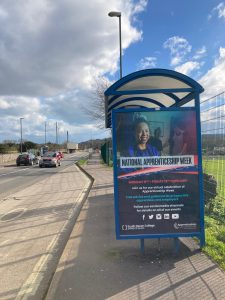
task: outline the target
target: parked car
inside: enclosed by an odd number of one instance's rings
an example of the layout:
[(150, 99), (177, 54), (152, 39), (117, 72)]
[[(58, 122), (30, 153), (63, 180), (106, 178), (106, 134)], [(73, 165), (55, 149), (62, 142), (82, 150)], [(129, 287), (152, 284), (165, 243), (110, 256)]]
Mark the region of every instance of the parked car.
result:
[(31, 165), (36, 164), (38, 163), (38, 159), (37, 158), (34, 154), (30, 153), (23, 153), (19, 155), (16, 160), (16, 164), (17, 166), (24, 165)]
[(56, 167), (61, 165), (61, 161), (60, 161), (61, 159), (58, 154), (57, 152), (46, 152), (41, 158), (39, 161), (39, 166), (40, 168), (45, 167)]

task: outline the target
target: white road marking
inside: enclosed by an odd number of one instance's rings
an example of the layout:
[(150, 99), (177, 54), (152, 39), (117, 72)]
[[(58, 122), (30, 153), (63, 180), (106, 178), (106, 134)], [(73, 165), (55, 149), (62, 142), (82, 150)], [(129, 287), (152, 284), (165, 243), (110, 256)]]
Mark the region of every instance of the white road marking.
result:
[(2, 176), (6, 176), (7, 175), (16, 173), (24, 170), (28, 170), (30, 168), (26, 168), (22, 169), (12, 172), (0, 174), (0, 178)]

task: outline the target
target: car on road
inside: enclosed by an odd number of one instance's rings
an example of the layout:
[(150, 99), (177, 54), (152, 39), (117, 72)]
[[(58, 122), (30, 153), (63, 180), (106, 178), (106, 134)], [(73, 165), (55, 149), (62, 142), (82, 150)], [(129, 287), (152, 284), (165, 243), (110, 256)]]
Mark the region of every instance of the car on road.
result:
[(38, 163), (38, 159), (34, 154), (30, 153), (23, 153), (19, 154), (19, 155), (16, 160), (16, 165), (18, 166), (23, 165), (27, 166), (25, 165), (33, 165)]
[(59, 151), (58, 153), (61, 158), (64, 158), (64, 156), (63, 152), (61, 152)]
[(61, 165), (61, 159), (58, 154), (57, 152), (46, 152), (41, 158), (39, 161), (39, 166), (40, 168), (45, 167), (56, 167)]

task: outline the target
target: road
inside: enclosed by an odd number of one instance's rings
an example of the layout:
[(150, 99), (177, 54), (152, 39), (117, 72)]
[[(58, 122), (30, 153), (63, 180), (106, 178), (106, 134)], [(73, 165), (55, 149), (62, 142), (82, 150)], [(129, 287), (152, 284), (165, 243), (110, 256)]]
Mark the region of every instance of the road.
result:
[(23, 166), (17, 167), (15, 163), (7, 165), (3, 168), (0, 167), (0, 202), (6, 200), (8, 196), (9, 196), (41, 180), (46, 179), (50, 176), (57, 173), (57, 172), (61, 171), (68, 166), (73, 164), (77, 161), (83, 158), (88, 158), (88, 152), (78, 152), (73, 154), (66, 154), (62, 162), (61, 167), (57, 168), (39, 168), (38, 165), (30, 166)]
[(38, 166), (24, 167), (19, 167), (12, 166), (0, 169), (0, 263), (0, 299), (43, 299), (47, 291), (50, 281), (62, 252), (90, 187), (91, 181), (73, 162), (89, 154), (80, 152), (75, 155), (66, 156), (62, 163), (62, 166), (57, 168), (39, 168)]

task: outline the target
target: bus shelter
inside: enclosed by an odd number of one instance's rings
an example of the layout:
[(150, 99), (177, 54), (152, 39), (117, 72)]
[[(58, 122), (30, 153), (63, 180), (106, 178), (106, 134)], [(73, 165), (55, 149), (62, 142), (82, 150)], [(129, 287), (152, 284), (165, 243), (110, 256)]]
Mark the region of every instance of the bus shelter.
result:
[(147, 69), (132, 73), (122, 78), (109, 87), (105, 92), (105, 120), (107, 128), (112, 128), (114, 173), (114, 199), (116, 235), (117, 239), (140, 239), (142, 251), (144, 247), (144, 238), (174, 238), (176, 247), (178, 247), (178, 237), (199, 237), (201, 247), (205, 244), (204, 223), (204, 208), (202, 174), (201, 136), (200, 119), (200, 95), (203, 91), (202, 86), (190, 77), (172, 70), (162, 69)]

